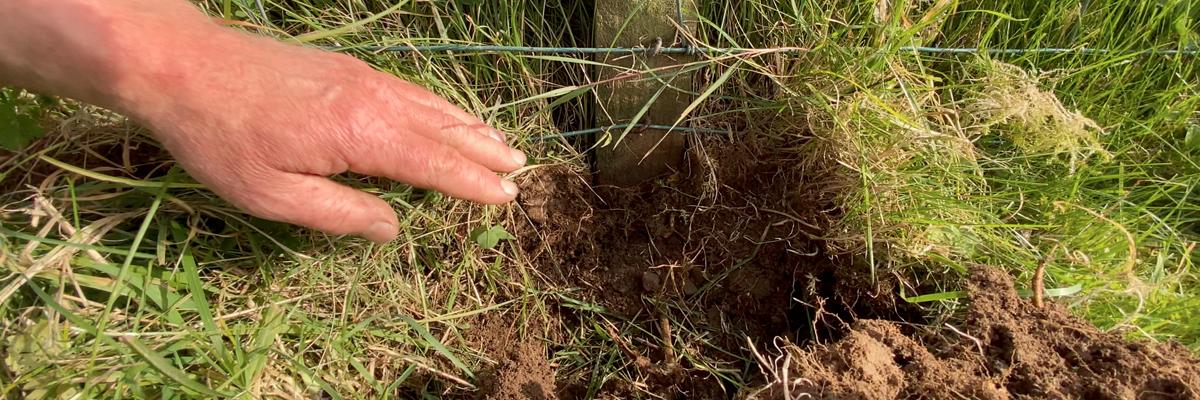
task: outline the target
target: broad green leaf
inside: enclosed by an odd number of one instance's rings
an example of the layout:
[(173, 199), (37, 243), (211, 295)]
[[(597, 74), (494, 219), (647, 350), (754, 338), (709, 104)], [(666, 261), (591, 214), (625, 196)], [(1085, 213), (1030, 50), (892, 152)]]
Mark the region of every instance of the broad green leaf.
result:
[(478, 228), (472, 232), (471, 236), (477, 244), (486, 249), (491, 249), (496, 247), (501, 240), (511, 240), (515, 238), (504, 229), (498, 225), (494, 225), (486, 228), (482, 227)]
[(120, 184), (138, 188), (157, 189), (161, 188), (172, 189), (195, 189), (204, 188), (204, 185), (192, 183), (180, 183), (146, 180), (137, 180), (117, 177), (103, 174), (75, 166), (44, 155), (38, 155), (40, 160), (70, 172), (96, 180)]
[(21, 150), (33, 140), (42, 136), (43, 132), (35, 116), (28, 113), (18, 113), (15, 105), (0, 99), (0, 148), (15, 151)]
[(46, 320), (42, 320), (37, 323), (27, 327), (18, 327), (1, 340), (5, 344), (6, 350), (3, 360), (5, 366), (11, 371), (19, 375), (24, 374), (43, 366), (53, 364), (54, 360), (69, 343), (64, 343), (49, 325)]
[[(910, 297), (904, 297), (905, 301), (911, 303), (918, 303), (949, 300), (969, 297), (966, 291), (948, 291)], [(1077, 284), (1069, 287), (1053, 288), (1047, 288), (1043, 294), (1047, 297), (1063, 297), (1073, 295), (1082, 291), (1082, 286)], [(1018, 289), (1017, 294), (1022, 297), (1032, 297), (1033, 291), (1026, 289)]]
[(1187, 132), (1185, 136), (1185, 144), (1184, 148), (1188, 151), (1200, 151), (1200, 125), (1196, 124), (1189, 124)]
[[(1044, 297), (1063, 297), (1073, 295), (1081, 292), (1083, 288), (1081, 284), (1076, 284), (1068, 287), (1052, 288), (1046, 288), (1044, 291)], [(1020, 297), (1033, 297), (1033, 291), (1029, 289), (1018, 289), (1017, 292)]]
[(25, 233), (12, 230), (0, 226), (0, 236), (10, 237), (30, 241), (87, 250), (94, 250), (102, 253), (126, 256), (132, 254), (133, 257), (145, 259), (155, 259), (154, 255), (138, 252), (131, 253), (127, 250), (101, 246), (83, 244), (36, 236)]
[[(122, 351), (130, 350), (142, 357), (148, 363), (166, 377), (187, 388), (212, 398), (226, 398), (230, 395), (210, 388), (190, 378), (186, 373), (170, 364), (167, 360), (133, 337), (125, 337), (120, 341), (126, 346), (116, 346)], [(75, 326), (102, 342), (109, 345), (116, 345), (120, 343), (107, 334), (101, 334), (103, 331), (92, 325), (89, 320), (84, 318), (65, 308), (52, 297), (44, 292), (37, 284), (27, 286), (48, 306), (58, 312)]]
[[(187, 284), (187, 290), (203, 327), (210, 332), (221, 332), (214, 319), (207, 299), (207, 294), (203, 287), (202, 281), (199, 275), (199, 269), (196, 259), (192, 253), (190, 244), (187, 240), (187, 234), (180, 226), (174, 226), (172, 232), (174, 239), (184, 245), (180, 258), (183, 269), (183, 276)], [(218, 357), (228, 357), (228, 352), (224, 345), (225, 341), (218, 335), (209, 335), (209, 339), (217, 353)]]

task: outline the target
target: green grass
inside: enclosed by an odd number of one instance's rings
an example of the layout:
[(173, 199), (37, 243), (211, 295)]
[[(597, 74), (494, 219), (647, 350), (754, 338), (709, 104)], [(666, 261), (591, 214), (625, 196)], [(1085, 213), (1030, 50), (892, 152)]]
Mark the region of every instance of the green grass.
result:
[[(733, 119), (752, 122), (744, 135), (810, 138), (796, 153), (814, 178), (805, 194), (834, 202), (843, 213), (826, 234), (829, 248), (854, 259), (864, 274), (904, 276), (904, 294), (951, 313), (957, 300), (955, 276), (975, 262), (1008, 268), (1024, 288), (1041, 260), (1047, 259), (1047, 288), (1067, 288), (1059, 300), (1101, 327), (1152, 340), (1172, 339), (1200, 347), (1200, 292), (1193, 269), (1200, 232), (1200, 60), (1186, 57), (1041, 55), (995, 57), (921, 56), (897, 51), (901, 46), (1167, 48), (1196, 44), (1200, 8), (1185, 1), (1135, 2), (1046, 1), (843, 2), (702, 1), (702, 41), (713, 46), (805, 46), (811, 53), (704, 62), (695, 92), (709, 97), (690, 122), (701, 127)], [(0, 286), (0, 337), (3, 357), (0, 393), (41, 397), (193, 398), (219, 394), (243, 397), (300, 397), (321, 390), (349, 398), (432, 397), (470, 393), (475, 373), (488, 365), (488, 356), (463, 337), (480, 315), (502, 315), (522, 321), (522, 336), (547, 341), (560, 378), (585, 382), (591, 394), (614, 382), (640, 379), (606, 325), (623, 337), (652, 336), (576, 300), (571, 289), (548, 286), (507, 242), (485, 250), (467, 236), (474, 229), (505, 224), (511, 214), (503, 208), (474, 206), (378, 179), (354, 179), (392, 203), (401, 216), (401, 238), (382, 247), (251, 219), (186, 181), (137, 128), (110, 113), (74, 104), (42, 101), (48, 134), (25, 151), (0, 159), (0, 176), (15, 184), (0, 197), (0, 264), (8, 271)], [(317, 44), (479, 43), (521, 45), (581, 44), (590, 28), (569, 23), (590, 13), (583, 5), (510, 0), (393, 4), (374, 1), (265, 1), (270, 21), (263, 20), (252, 1), (204, 1), (207, 12), (261, 26), (265, 34), (301, 36)], [(356, 54), (378, 67), (426, 86), (511, 134), (536, 163), (584, 164), (580, 150), (565, 143), (528, 140), (588, 120), (590, 93), (570, 85), (585, 81), (589, 63), (552, 56)], [(691, 364), (736, 385), (745, 385), (757, 369), (715, 362), (718, 349), (679, 320), (677, 341), (703, 351), (687, 353)], [(552, 318), (549, 309), (576, 308), (586, 320), (569, 327)]]

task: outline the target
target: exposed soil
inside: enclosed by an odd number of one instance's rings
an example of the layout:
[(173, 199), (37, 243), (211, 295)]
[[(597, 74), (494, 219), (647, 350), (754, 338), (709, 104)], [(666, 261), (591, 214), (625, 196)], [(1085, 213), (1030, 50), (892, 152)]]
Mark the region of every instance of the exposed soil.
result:
[(844, 338), (830, 345), (803, 350), (792, 347), (789, 377), (798, 378), (786, 394), (778, 381), (758, 397), (788, 399), (806, 394), (820, 398), (889, 399), (904, 398), (965, 398), (988, 399), (1030, 398), (1131, 399), (1195, 399), (1200, 393), (1200, 362), (1190, 351), (1177, 344), (1151, 344), (1128, 341), (1117, 335), (1101, 333), (1093, 326), (1068, 314), (1062, 307), (1050, 304), (1041, 309), (1018, 297), (1007, 274), (996, 269), (980, 268), (973, 273), (968, 284), (971, 304), (964, 320), (951, 324), (958, 332), (948, 328), (907, 336), (893, 320), (859, 320)]
[(494, 357), (496, 364), (481, 371), (478, 382), (481, 389), (478, 393), (481, 398), (501, 400), (557, 400), (554, 371), (548, 361), (545, 346), (540, 339), (521, 334), (514, 320), (506, 320), (499, 316), (481, 318), (469, 331), (467, 339), (474, 345)]
[[(787, 148), (798, 143), (776, 143), (766, 146), (743, 143), (693, 145), (684, 169), (659, 181), (624, 189), (591, 184), (588, 175), (565, 166), (543, 167), (521, 176), (522, 193), (512, 219), (522, 257), (555, 288), (572, 288), (556, 312), (568, 328), (596, 329), (596, 313), (603, 315), (609, 339), (625, 356), (620, 365), (635, 382), (614, 378), (598, 390), (586, 387), (589, 371), (552, 371), (558, 383), (541, 384), (562, 398), (578, 398), (590, 393), (602, 398), (732, 398), (736, 397), (795, 398), (799, 392), (823, 398), (1194, 398), (1200, 385), (1196, 360), (1181, 346), (1134, 343), (1102, 332), (1053, 305), (1039, 309), (1018, 298), (1004, 272), (980, 270), (969, 279), (972, 306), (964, 319), (950, 323), (959, 333), (942, 326), (932, 326), (920, 309), (897, 298), (896, 283), (885, 273), (873, 282), (867, 269), (837, 254), (828, 254), (820, 238), (837, 212), (827, 199), (813, 198), (812, 178), (784, 151), (759, 150)], [(527, 366), (545, 362), (545, 351), (522, 359), (520, 346), (511, 352), (518, 382)], [(751, 360), (776, 359), (766, 349), (781, 349), (791, 358), (788, 367), (759, 365)], [(794, 384), (788, 388), (764, 380), (763, 369), (786, 373)], [(502, 384), (500, 393), (518, 393), (523, 386)], [(723, 367), (725, 379), (716, 379), (712, 367)]]
[[(601, 308), (615, 320), (634, 324), (638, 333), (621, 333), (618, 341), (645, 384), (643, 391), (669, 397), (718, 398), (731, 396), (738, 390), (728, 382), (721, 382), (699, 365), (693, 365), (681, 353), (707, 358), (709, 363), (744, 371), (731, 373), (738, 381), (758, 375), (750, 369), (747, 338), (760, 345), (780, 336), (801, 344), (814, 339), (838, 337), (854, 318), (886, 318), (920, 322), (919, 310), (895, 299), (895, 286), (885, 279), (871, 285), (868, 273), (825, 253), (821, 241), (813, 239), (829, 217), (798, 186), (806, 180), (796, 160), (778, 156), (766, 157), (746, 143), (707, 148), (696, 146), (689, 152), (686, 169), (660, 181), (629, 189), (588, 185), (588, 178), (564, 166), (546, 167), (523, 176), (520, 214), (513, 217), (524, 257), (556, 287), (579, 288), (578, 300)], [(607, 388), (616, 397), (635, 396), (624, 388)], [(571, 391), (569, 379), (560, 386)], [(576, 312), (570, 307), (563, 307), (563, 313)], [(671, 343), (662, 340), (670, 331)]]

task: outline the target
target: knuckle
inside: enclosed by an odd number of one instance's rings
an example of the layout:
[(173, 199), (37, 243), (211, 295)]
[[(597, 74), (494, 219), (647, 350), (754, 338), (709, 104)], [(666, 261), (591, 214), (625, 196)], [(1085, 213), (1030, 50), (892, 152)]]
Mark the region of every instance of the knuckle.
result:
[(441, 147), (432, 153), (426, 160), (426, 164), (425, 175), (427, 184), (432, 188), (442, 188), (454, 177), (458, 176), (464, 168), (464, 164), (457, 152), (446, 147)]
[(381, 136), (381, 133), (389, 131), (388, 123), (379, 117), (379, 113), (366, 108), (347, 109), (342, 118), (342, 129), (334, 131), (340, 135), (340, 144), (347, 148), (364, 148), (361, 150), (369, 150), (382, 145), (378, 142), (387, 139)]
[(313, 225), (318, 227), (324, 231), (331, 234), (342, 234), (351, 233), (353, 230), (351, 226), (360, 207), (356, 207), (353, 200), (344, 196), (328, 195), (318, 200), (311, 208), (315, 215), (311, 218), (318, 218), (322, 221), (313, 220)]
[(440, 130), (439, 128), (441, 140), (446, 145), (459, 149), (472, 144), (473, 140), (477, 138), (476, 134), (468, 129), (460, 123), (443, 118), (439, 119)]
[(490, 172), (486, 173), (476, 170), (470, 180), (477, 193), (486, 193), (491, 191), (485, 188), (497, 187), (499, 178)]

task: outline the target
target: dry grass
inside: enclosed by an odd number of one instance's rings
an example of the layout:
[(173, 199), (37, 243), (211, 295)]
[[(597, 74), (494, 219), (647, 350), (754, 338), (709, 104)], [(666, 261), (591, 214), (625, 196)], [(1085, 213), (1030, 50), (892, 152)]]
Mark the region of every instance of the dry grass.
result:
[[(794, 158), (808, 184), (797, 183), (796, 198), (828, 207), (797, 217), (822, 228), (828, 252), (848, 260), (873, 278), (898, 276), (900, 294), (937, 312), (955, 310), (960, 295), (956, 278), (970, 262), (1004, 266), (1025, 283), (1052, 247), (1063, 255), (1049, 260), (1044, 276), (1051, 295), (1105, 328), (1148, 339), (1200, 343), (1195, 275), (1200, 101), (1194, 59), (1126, 56), (1015, 56), (1002, 59), (920, 56), (896, 51), (901, 45), (1044, 47), (1088, 43), (1092, 47), (1171, 46), (1180, 40), (1173, 23), (1195, 24), (1171, 8), (1147, 4), (1102, 4), (1083, 11), (1075, 0), (1022, 5), (1003, 2), (701, 2), (707, 20), (700, 38), (713, 46), (806, 46), (812, 53), (715, 60), (698, 72), (706, 86), (736, 67), (701, 110), (700, 127), (738, 127), (735, 138), (768, 148), (773, 142), (804, 144), (777, 150)], [(245, 217), (191, 181), (136, 127), (109, 113), (67, 102), (46, 103), (47, 134), (21, 152), (0, 157), (0, 393), (25, 397), (303, 397), (324, 393), (351, 398), (470, 396), (479, 384), (477, 373), (500, 363), (491, 350), (470, 336), (485, 317), (510, 320), (524, 343), (541, 346), (560, 378), (579, 382), (587, 395), (625, 386), (644, 397), (655, 397), (626, 344), (638, 350), (657, 348), (659, 330), (608, 316), (578, 296), (578, 286), (552, 284), (533, 259), (555, 254), (522, 254), (512, 242), (485, 250), (467, 234), (478, 227), (511, 227), (528, 209), (480, 207), (382, 180), (347, 177), (346, 180), (389, 201), (401, 215), (402, 238), (381, 247)], [(583, 13), (573, 2), (414, 2), (357, 30), (330, 31), (386, 10), (392, 5), (375, 1), (266, 3), (265, 20), (252, 2), (209, 1), (202, 5), (276, 35), (322, 32), (321, 44), (472, 43), (554, 45), (576, 43), (588, 33), (568, 23)], [(588, 91), (562, 90), (586, 79), (588, 62), (546, 56), (356, 54), (376, 66), (431, 88), (514, 136), (535, 162), (587, 170), (580, 143), (531, 141), (587, 120)], [(757, 363), (722, 363), (745, 350), (716, 348), (707, 332), (684, 318), (670, 321), (675, 355), (691, 370), (718, 376), (732, 393), (762, 375), (792, 381), (780, 359), (764, 350)], [(707, 176), (699, 189), (701, 205), (720, 204), (724, 176)], [(677, 316), (693, 316), (690, 303), (661, 303)], [(551, 311), (571, 310), (578, 318), (569, 322)]]

